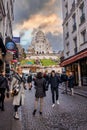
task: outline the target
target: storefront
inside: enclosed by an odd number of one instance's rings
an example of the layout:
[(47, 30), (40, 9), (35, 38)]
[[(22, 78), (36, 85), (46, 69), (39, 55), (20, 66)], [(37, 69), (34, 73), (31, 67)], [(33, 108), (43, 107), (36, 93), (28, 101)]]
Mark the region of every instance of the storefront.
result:
[(75, 85), (76, 85), (80, 84), (77, 82), (79, 81), (78, 78), (78, 62), (76, 62), (71, 64), (70, 64), (66, 66), (65, 67), (67, 75), (69, 75), (69, 72), (73, 72), (73, 73), (75, 77)]
[(84, 57), (81, 61), (80, 59), (81, 71), (81, 77), (82, 83), (85, 87), (85, 84), (87, 87), (87, 56), (85, 59)]
[[(12, 41), (13, 40), (9, 38), (11, 37), (7, 37), (5, 42), (6, 52), (7, 50), (6, 64), (6, 74), (8, 77), (10, 73), (11, 63), (13, 63), (15, 69), (16, 67), (17, 59), (16, 58), (17, 48), (16, 44)], [(15, 59), (14, 60), (14, 58), (15, 58)]]
[(4, 68), (4, 60), (6, 53), (6, 51), (2, 38), (0, 38), (0, 73)]
[(62, 67), (65, 67), (67, 75), (70, 71), (72, 71), (75, 77), (75, 85), (83, 86), (87, 86), (87, 49), (84, 50), (73, 56), (63, 61), (61, 64)]

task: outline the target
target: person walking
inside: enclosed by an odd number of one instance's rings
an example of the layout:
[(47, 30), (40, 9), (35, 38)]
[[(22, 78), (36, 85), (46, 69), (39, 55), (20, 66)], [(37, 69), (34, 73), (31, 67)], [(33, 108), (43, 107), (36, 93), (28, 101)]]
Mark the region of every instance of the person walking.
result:
[(69, 92), (67, 90), (68, 86), (67, 88), (68, 84), (68, 77), (65, 71), (61, 74), (61, 79), (62, 85), (64, 89), (62, 93), (63, 94), (67, 94)]
[(69, 73), (68, 82), (68, 86), (70, 90), (72, 97), (74, 94), (74, 76), (72, 72)]
[(48, 71), (45, 71), (44, 75), (43, 75), (46, 81), (46, 89), (48, 92), (49, 84), (49, 76)]
[(51, 86), (52, 100), (53, 105), (51, 106), (54, 107), (55, 105), (55, 95), (56, 97), (56, 103), (59, 104), (59, 88), (58, 90), (59, 82), (60, 82), (57, 75), (56, 74), (54, 70), (52, 70), (49, 82)]
[(27, 80), (28, 85), (29, 89), (30, 91), (32, 87), (32, 75), (29, 73)]
[(4, 109), (4, 105), (5, 93), (7, 89), (7, 98), (9, 98), (9, 87), (7, 77), (6, 79), (5, 74), (3, 70), (0, 75), (0, 105), (1, 111), (2, 111), (6, 110)]
[(43, 107), (43, 102), (45, 95), (46, 97), (45, 86), (46, 82), (44, 78), (43, 77), (41, 72), (38, 72), (37, 75), (37, 77), (35, 81), (35, 90), (36, 88), (35, 95), (35, 103), (34, 107), (33, 116), (35, 116), (37, 109), (37, 107), (39, 99), (40, 99), (40, 109), (39, 114), (42, 115)]
[[(23, 85), (24, 85), (23, 81), (21, 77), (21, 73), (20, 75), (16, 72), (14, 70), (13, 79), (11, 85), (11, 93), (13, 96), (13, 104), (15, 113), (14, 118), (14, 119), (19, 120), (18, 109), (20, 106), (24, 105), (25, 91), (25, 89)], [(14, 90), (14, 91), (13, 92), (13, 90)], [(14, 92), (15, 92), (15, 93), (14, 94)], [(17, 92), (18, 92), (18, 93), (17, 94)]]

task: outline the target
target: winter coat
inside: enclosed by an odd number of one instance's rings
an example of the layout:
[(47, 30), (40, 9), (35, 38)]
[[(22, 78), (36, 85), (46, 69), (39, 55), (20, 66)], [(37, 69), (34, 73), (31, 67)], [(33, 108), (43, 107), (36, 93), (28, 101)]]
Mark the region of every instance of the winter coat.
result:
[(68, 80), (68, 76), (66, 74), (62, 74), (61, 77), (61, 82), (67, 82)]
[(51, 84), (51, 89), (54, 88), (58, 88), (60, 82), (58, 76), (55, 75), (53, 78), (51, 75), (49, 82), (50, 86)]
[[(23, 82), (21, 82), (20, 85), (20, 90), (18, 94), (19, 95), (14, 96), (13, 99), (13, 105), (24, 105), (25, 92), (23, 84)], [(19, 80), (16, 78), (14, 76), (11, 84), (11, 92), (13, 88), (13, 87), (18, 85), (19, 84)]]
[(31, 83), (32, 81), (32, 76), (30, 76), (32, 75), (28, 76), (27, 81), (27, 83)]
[(35, 97), (38, 98), (42, 98), (46, 96), (45, 87), (45, 83), (46, 83), (44, 78), (38, 79), (38, 77), (35, 81), (35, 90), (36, 88)]
[(6, 91), (6, 88), (8, 92), (9, 90), (8, 80), (6, 79), (7, 78), (1, 75), (0, 76), (0, 89), (3, 89), (3, 87)]
[(69, 88), (73, 88), (74, 86), (74, 76), (69, 76), (68, 81), (68, 86)]

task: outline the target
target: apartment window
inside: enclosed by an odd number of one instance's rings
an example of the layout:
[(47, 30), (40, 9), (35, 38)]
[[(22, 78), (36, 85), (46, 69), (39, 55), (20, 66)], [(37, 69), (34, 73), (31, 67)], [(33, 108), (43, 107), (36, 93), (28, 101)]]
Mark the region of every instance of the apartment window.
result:
[(73, 39), (74, 43), (74, 54), (78, 53), (77, 52), (77, 37), (76, 37)]
[(65, 6), (65, 13), (66, 11), (65, 17), (69, 16), (68, 15), (68, 3), (66, 3)]
[(85, 30), (81, 32), (82, 43), (85, 43), (86, 41), (86, 30)]
[(66, 35), (65, 39), (67, 39), (69, 37), (68, 26), (68, 22), (66, 25)]
[(68, 57), (70, 52), (69, 49), (69, 41), (66, 45), (66, 53)]
[(72, 8), (75, 7), (75, 0), (73, 0), (72, 4)]
[(76, 29), (76, 15), (75, 13), (72, 17), (73, 23), (72, 30), (74, 31), (72, 31), (73, 33)]
[(85, 21), (85, 11), (83, 10), (85, 10), (84, 6), (84, 2), (83, 2), (80, 7), (80, 15), (81, 13), (80, 20), (80, 24), (84, 23)]
[(69, 52), (70, 51), (66, 52), (66, 55), (69, 56)]
[(67, 32), (65, 38), (66, 41), (69, 37), (69, 32)]

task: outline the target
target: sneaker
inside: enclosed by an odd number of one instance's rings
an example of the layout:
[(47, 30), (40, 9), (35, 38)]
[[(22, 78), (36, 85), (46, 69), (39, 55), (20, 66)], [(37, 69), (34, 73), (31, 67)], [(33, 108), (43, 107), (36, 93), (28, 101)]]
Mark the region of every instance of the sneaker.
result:
[(19, 117), (17, 112), (14, 117), (14, 119), (19, 120)]
[(39, 112), (40, 115), (42, 115), (42, 112)]
[(54, 104), (51, 106), (54, 107), (56, 105)]
[(59, 100), (57, 100), (57, 104), (59, 105)]
[(35, 109), (32, 114), (33, 114), (34, 117), (35, 115), (37, 110)]

